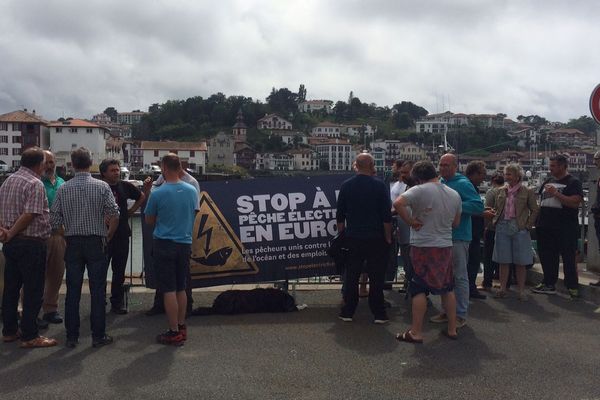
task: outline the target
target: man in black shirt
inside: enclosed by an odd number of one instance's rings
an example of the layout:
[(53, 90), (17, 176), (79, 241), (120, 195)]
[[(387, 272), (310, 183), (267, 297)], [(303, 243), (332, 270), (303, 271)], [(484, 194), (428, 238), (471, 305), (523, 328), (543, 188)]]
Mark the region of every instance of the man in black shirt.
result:
[(363, 153), (358, 155), (355, 162), (357, 174), (343, 183), (340, 189), (337, 204), (337, 221), (338, 231), (345, 231), (346, 238), (350, 249), (350, 261), (346, 273), (346, 289), (344, 293), (344, 305), (339, 316), (342, 321), (351, 322), (358, 303), (358, 284), (362, 267), (365, 260), (370, 283), (369, 304), (376, 324), (383, 324), (389, 321), (384, 305), (383, 287), (389, 252), (392, 239), (391, 232), (391, 202), (388, 188), (383, 182), (372, 176), (375, 170), (373, 157), (369, 154)]
[[(476, 299), (486, 299), (486, 296), (478, 291), (476, 283), (476, 279), (480, 269), (481, 263), (481, 240), (484, 234), (484, 219), (483, 215), (474, 214), (471, 216), (472, 228), (472, 239), (469, 245), (469, 253), (467, 265), (469, 284), (469, 297)], [(485, 179), (487, 172), (485, 162), (478, 160), (470, 161), (465, 170), (465, 174), (476, 190), (479, 194), (479, 186)]]
[[(102, 161), (99, 167), (100, 173), (103, 180), (108, 183), (114, 196), (120, 212), (118, 227), (112, 239), (108, 244), (107, 249), (107, 258), (112, 267), (111, 295), (110, 299), (111, 303), (111, 311), (116, 314), (122, 315), (127, 313), (124, 303), (124, 278), (129, 252), (129, 238), (131, 235), (131, 231), (128, 221), (129, 217), (139, 208), (145, 197), (141, 191), (129, 182), (121, 181), (120, 176), (120, 164), (118, 160), (114, 159), (107, 159)], [(135, 201), (131, 208), (128, 207), (128, 198)]]
[(567, 172), (568, 158), (564, 155), (555, 155), (550, 158), (549, 168), (551, 176), (540, 189), (541, 200), (540, 207), (540, 212), (536, 226), (538, 250), (544, 276), (544, 280), (531, 290), (535, 293), (548, 294), (556, 294), (555, 286), (558, 279), (559, 265), (559, 255), (563, 261), (564, 283), (573, 299), (579, 297), (577, 266), (576, 261), (577, 241), (579, 237), (579, 229), (578, 210), (583, 198), (583, 194), (581, 182)]

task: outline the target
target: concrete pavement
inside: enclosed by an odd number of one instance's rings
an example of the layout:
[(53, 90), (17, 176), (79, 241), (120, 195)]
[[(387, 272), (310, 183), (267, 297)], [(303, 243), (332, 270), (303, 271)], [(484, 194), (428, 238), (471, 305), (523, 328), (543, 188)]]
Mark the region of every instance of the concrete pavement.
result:
[[(399, 293), (391, 292), (386, 296), (394, 305), (390, 312), (391, 324), (383, 326), (373, 325), (366, 300), (362, 300), (353, 323), (337, 321), (339, 290), (299, 291), (297, 301), (310, 307), (298, 313), (195, 317), (188, 321), (189, 340), (184, 347), (176, 348), (155, 344), (155, 335), (165, 327), (165, 316), (145, 317), (142, 312), (151, 305), (151, 293), (133, 293), (130, 314), (123, 316), (108, 315), (108, 332), (115, 337), (115, 344), (97, 350), (91, 348), (88, 317), (89, 297), (82, 298), (82, 335), (79, 347), (73, 350), (64, 348), (64, 326), (52, 326), (46, 334), (59, 338), (61, 345), (48, 349), (22, 350), (15, 344), (0, 344), (0, 399), (93, 399), (136, 398), (262, 399), (427, 399), (450, 398), (477, 399), (600, 399), (600, 378), (597, 372), (600, 362), (600, 317), (591, 303), (571, 301), (563, 296), (532, 296), (524, 304), (513, 297), (473, 302), (467, 326), (460, 331), (460, 340), (453, 342), (439, 335), (440, 326), (427, 324), (425, 345), (414, 345), (396, 342), (393, 334), (408, 327), (410, 319), (408, 305)], [(194, 292), (197, 305), (209, 305), (217, 293), (210, 291)], [(434, 305), (439, 306), (438, 298), (434, 297)]]

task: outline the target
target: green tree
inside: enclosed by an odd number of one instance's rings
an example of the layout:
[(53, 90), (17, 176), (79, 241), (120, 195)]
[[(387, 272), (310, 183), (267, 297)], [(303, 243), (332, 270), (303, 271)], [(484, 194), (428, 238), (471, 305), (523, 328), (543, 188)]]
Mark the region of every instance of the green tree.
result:
[(334, 113), (335, 121), (339, 123), (345, 121), (348, 111), (349, 107), (347, 103), (340, 101), (338, 101), (335, 105), (334, 109)]
[(426, 109), (411, 102), (402, 101), (401, 103), (396, 104), (391, 108), (396, 109), (399, 115), (404, 112), (408, 113), (413, 121), (417, 120), (422, 117), (428, 115), (428, 111)]
[(361, 116), (361, 112), (363, 108), (362, 103), (358, 97), (351, 97), (346, 118), (350, 120), (353, 120)]
[(297, 111), (297, 103), (298, 95), (285, 88), (278, 89), (272, 88), (272, 92), (266, 99), (269, 106), (270, 106), (271, 112), (276, 113), (286, 118), (291, 114), (295, 114)]
[(584, 115), (576, 119), (570, 119), (564, 127), (570, 128), (577, 129), (589, 135), (595, 135), (596, 131), (600, 128), (600, 126), (593, 118)]
[(414, 122), (412, 117), (411, 116), (408, 112), (403, 112), (401, 113), (396, 113), (394, 117), (394, 126), (400, 129), (405, 129), (414, 126)]
[(306, 101), (307, 90), (306, 89), (304, 84), (300, 84), (300, 86), (298, 92), (298, 103), (300, 103)]
[(526, 116), (520, 115), (517, 118), (518, 121), (525, 124), (529, 125), (535, 128), (538, 128), (542, 126), (547, 124), (549, 122), (543, 117), (541, 117), (537, 115), (530, 115)]
[(110, 117), (111, 121), (116, 122), (117, 120), (118, 111), (113, 107), (108, 107), (104, 110), (104, 114), (108, 115)]

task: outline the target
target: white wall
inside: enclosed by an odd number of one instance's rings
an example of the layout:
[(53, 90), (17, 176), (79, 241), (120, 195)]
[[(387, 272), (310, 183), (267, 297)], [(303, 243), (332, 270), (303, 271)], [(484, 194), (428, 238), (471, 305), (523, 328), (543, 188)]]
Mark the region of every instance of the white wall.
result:
[[(62, 127), (50, 127), (50, 150), (55, 153), (61, 153), (65, 152), (70, 153), (71, 151), (80, 147), (85, 147), (90, 151), (92, 158), (93, 165), (99, 165), (102, 160), (106, 158), (106, 142), (104, 130), (99, 128), (72, 127), (67, 125)], [(77, 129), (77, 132), (71, 132), (72, 129)], [(57, 165), (61, 165), (57, 158)], [(91, 133), (87, 132), (91, 129)]]
[[(190, 157), (190, 150), (177, 150), (177, 154), (182, 161), (186, 161), (188, 164), (195, 164), (197, 170), (200, 166), (204, 172), (206, 169), (206, 152), (197, 150), (195, 152), (194, 157)], [(153, 165), (151, 164), (160, 165), (161, 158), (171, 152), (171, 150), (164, 150), (162, 149), (158, 150), (158, 155), (155, 155), (155, 149), (145, 149), (142, 151), (143, 157), (143, 165)]]
[[(0, 142), (0, 149), (6, 149), (7, 154), (0, 154), (0, 158), (4, 163), (10, 167), (16, 167), (19, 165), (21, 156), (20, 155), (21, 143), (13, 143), (13, 137), (21, 137), (21, 132), (12, 130), (12, 123), (6, 123), (6, 130), (0, 130), (0, 136), (6, 137), (6, 142)], [(18, 149), (19, 154), (13, 155), (13, 149)]]

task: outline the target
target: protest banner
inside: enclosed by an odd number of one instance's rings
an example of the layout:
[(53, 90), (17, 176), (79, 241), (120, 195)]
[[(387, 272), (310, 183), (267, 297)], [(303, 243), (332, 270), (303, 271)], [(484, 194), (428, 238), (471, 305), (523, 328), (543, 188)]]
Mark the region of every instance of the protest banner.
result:
[(195, 218), (191, 259), (190, 264), (193, 288), (229, 284), (289, 280), (312, 276), (323, 276), (335, 274), (333, 260), (325, 254), (330, 240), (336, 233), (336, 202), (339, 189), (343, 181), (352, 175), (262, 178), (241, 180), (201, 182), (200, 209)]

